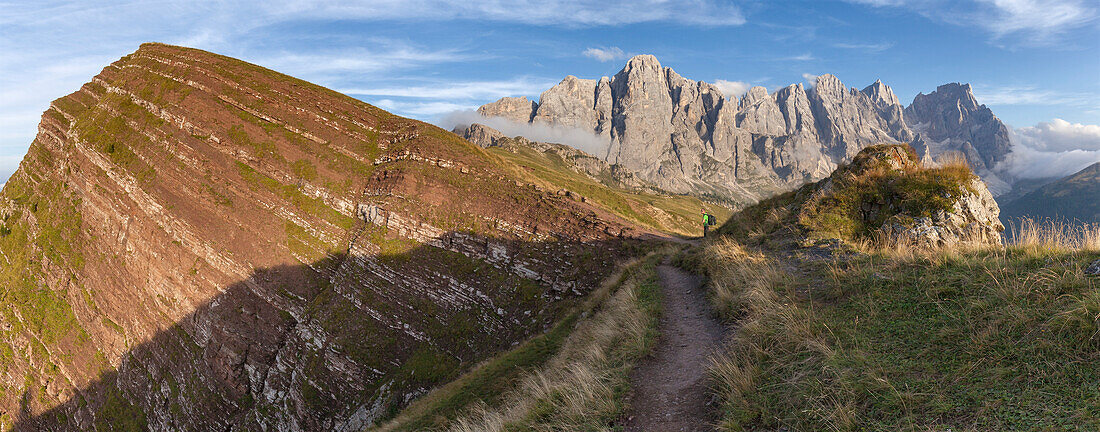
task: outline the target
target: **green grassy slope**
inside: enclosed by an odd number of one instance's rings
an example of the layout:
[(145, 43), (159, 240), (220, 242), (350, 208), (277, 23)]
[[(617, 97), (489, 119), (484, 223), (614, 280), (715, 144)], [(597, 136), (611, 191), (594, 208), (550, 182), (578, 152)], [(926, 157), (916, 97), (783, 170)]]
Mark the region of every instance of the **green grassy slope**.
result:
[(552, 152), (542, 152), (526, 146), (517, 144), (486, 149), (489, 153), (500, 158), (502, 165), (511, 167), (517, 175), (551, 190), (564, 189), (582, 196), (586, 200), (628, 220), (658, 230), (686, 236), (701, 236), (701, 221), (700, 210), (704, 208), (722, 222), (732, 213), (728, 208), (687, 195), (663, 194), (652, 191), (638, 191), (617, 187), (613, 178), (595, 179), (571, 169), (569, 163)]
[(1006, 202), (1002, 206), (1001, 218), (1007, 226), (1021, 218), (1030, 218), (1035, 219), (1052, 218), (1095, 223), (1100, 223), (1100, 162), (1075, 174), (1045, 185), (1016, 199)]
[(729, 320), (741, 324), (737, 339), (715, 369), (716, 390), (723, 399), (723, 431), (787, 428), (791, 430), (914, 430), (996, 431), (1007, 430), (1098, 430), (1100, 422), (1100, 369), (1091, 366), (1100, 361), (1100, 280), (1084, 276), (1083, 268), (1100, 256), (1096, 251), (1052, 251), (1023, 247), (969, 253), (949, 252), (906, 256), (878, 253), (835, 262), (794, 262), (748, 250), (727, 238), (708, 246), (704, 265), (713, 282), (715, 302)]

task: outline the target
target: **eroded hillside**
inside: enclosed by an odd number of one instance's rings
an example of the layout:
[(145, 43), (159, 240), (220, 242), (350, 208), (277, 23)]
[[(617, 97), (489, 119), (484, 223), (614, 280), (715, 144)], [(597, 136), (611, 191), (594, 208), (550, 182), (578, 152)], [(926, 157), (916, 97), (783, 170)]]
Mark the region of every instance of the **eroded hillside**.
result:
[(344, 430), (357, 428), (386, 415), (466, 367), (548, 327), (637, 246), (629, 224), (576, 200), (540, 190), (495, 165), (482, 150), (434, 126), (394, 116), (352, 98), (257, 66), (203, 51), (148, 43), (108, 67), (78, 91), (50, 104), (27, 156), (3, 190), (0, 285), (4, 304), (0, 317), (3, 425), (24, 429)]

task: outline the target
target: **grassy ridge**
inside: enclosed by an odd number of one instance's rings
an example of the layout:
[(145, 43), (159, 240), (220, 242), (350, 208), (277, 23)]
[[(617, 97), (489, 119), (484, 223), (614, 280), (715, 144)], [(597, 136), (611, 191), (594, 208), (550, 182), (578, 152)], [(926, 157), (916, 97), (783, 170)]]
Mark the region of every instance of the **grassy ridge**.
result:
[(722, 429), (730, 431), (785, 428), (800, 430), (1100, 430), (1100, 369), (1093, 367), (1100, 359), (1100, 280), (1084, 276), (1083, 268), (1100, 256), (1099, 252), (1017, 246), (1002, 250), (905, 253), (878, 252), (835, 262), (793, 263), (744, 248), (729, 237), (708, 245), (702, 263), (711, 277), (714, 302), (727, 318), (741, 324), (736, 341), (714, 367), (715, 389), (724, 401)]
[(700, 210), (706, 208), (708, 212), (724, 221), (732, 213), (728, 208), (687, 195), (661, 194), (633, 191), (612, 186), (616, 182), (610, 178), (597, 181), (584, 174), (573, 171), (568, 162), (552, 152), (543, 152), (521, 145), (514, 145), (507, 148), (495, 147), (487, 149), (489, 153), (499, 157), (505, 161), (503, 165), (516, 167), (519, 175), (548, 189), (565, 189), (581, 195), (588, 201), (633, 222), (658, 230), (688, 236), (701, 236), (701, 221)]

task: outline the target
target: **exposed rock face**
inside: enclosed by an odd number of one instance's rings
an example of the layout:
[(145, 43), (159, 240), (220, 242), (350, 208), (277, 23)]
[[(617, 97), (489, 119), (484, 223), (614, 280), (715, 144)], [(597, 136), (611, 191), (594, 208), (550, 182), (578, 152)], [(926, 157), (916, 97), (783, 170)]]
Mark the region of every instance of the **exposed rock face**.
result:
[(988, 244), (999, 245), (1003, 243), (1002, 234), (1005, 229), (999, 219), (999, 209), (991, 193), (980, 179), (974, 178), (968, 188), (971, 192), (956, 198), (951, 211), (938, 211), (930, 217), (916, 217), (896, 216), (881, 227), (883, 232), (891, 241), (927, 248), (949, 247), (961, 244), (974, 244), (979, 245)]
[[(544, 329), (608, 273), (616, 260), (629, 255), (631, 226), (595, 214), (588, 206), (520, 182), (476, 147), (436, 127), (392, 115), (344, 95), (243, 62), (197, 50), (149, 44), (109, 66), (77, 92), (52, 102), (26, 157), (0, 194), (0, 302), (0, 345), (8, 348), (0, 358), (0, 409), (18, 430), (357, 430), (465, 368)], [(534, 105), (516, 99), (491, 112), (529, 120)]]
[(1100, 258), (1090, 264), (1085, 271), (1085, 275), (1096, 276), (1100, 276)]
[(904, 112), (905, 119), (914, 131), (922, 135), (927, 142), (934, 156), (947, 151), (961, 152), (974, 169), (980, 173), (985, 173), (994, 168), (998, 162), (1002, 161), (1011, 150), (1008, 127), (998, 119), (988, 107), (979, 104), (973, 95), (970, 84), (949, 83), (939, 86), (935, 91), (927, 95), (918, 94)]
[(526, 123), (531, 121), (534, 115), (537, 105), (534, 101), (530, 101), (525, 97), (505, 97), (495, 102), (481, 106), (477, 111), (483, 116), (490, 117), (499, 117), (521, 123)]
[[(985, 107), (961, 108), (964, 120), (926, 128), (934, 138), (927, 140), (908, 126), (912, 119), (920, 119), (950, 98), (945, 91), (932, 99), (921, 99), (922, 106), (906, 111), (888, 86), (878, 81), (860, 91), (845, 86), (833, 75), (821, 75), (809, 91), (800, 84), (788, 86), (771, 95), (763, 87), (754, 87), (738, 100), (726, 100), (717, 88), (704, 82), (688, 80), (660, 63), (651, 55), (634, 56), (615, 77), (587, 80), (570, 77), (543, 93), (529, 121), (567, 126), (589, 131), (608, 140), (608, 151), (599, 157), (639, 174), (645, 180), (672, 192), (717, 194), (739, 202), (751, 202), (768, 195), (827, 177), (839, 164), (847, 162), (867, 145), (908, 142), (923, 157), (948, 150), (969, 148), (953, 139), (968, 136), (981, 174), (993, 176), (989, 171), (980, 169), (1003, 158), (1002, 139)], [(482, 107), (482, 115), (502, 111), (502, 117), (523, 121), (527, 101), (507, 98)], [(967, 129), (974, 124), (988, 125), (973, 133)]]

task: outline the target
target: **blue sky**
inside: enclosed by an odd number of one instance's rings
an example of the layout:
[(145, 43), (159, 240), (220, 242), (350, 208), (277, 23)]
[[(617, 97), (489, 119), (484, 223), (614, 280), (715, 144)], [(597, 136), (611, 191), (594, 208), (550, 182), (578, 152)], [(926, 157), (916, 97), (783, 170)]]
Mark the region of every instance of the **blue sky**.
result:
[(437, 122), (452, 111), (471, 109), (503, 96), (535, 96), (567, 75), (595, 78), (616, 73), (630, 54), (648, 53), (687, 78), (717, 82), (734, 93), (750, 83), (773, 89), (830, 72), (852, 87), (862, 88), (879, 78), (892, 87), (904, 104), (946, 82), (970, 82), (978, 98), (1016, 130), (1016, 138), (1031, 151), (1052, 152), (1080, 161), (1100, 156), (1100, 12), (1094, 0), (983, 0), (721, 1), (715, 0), (657, 1), (477, 1), (383, 0), (355, 4), (326, 1), (271, 1), (262, 3), (221, 1), (61, 2), (0, 2), (0, 182), (13, 172), (34, 135), (39, 116), (51, 100), (74, 91), (107, 64), (136, 49), (141, 42), (156, 41), (196, 47), (251, 61), (349, 94), (402, 115)]

